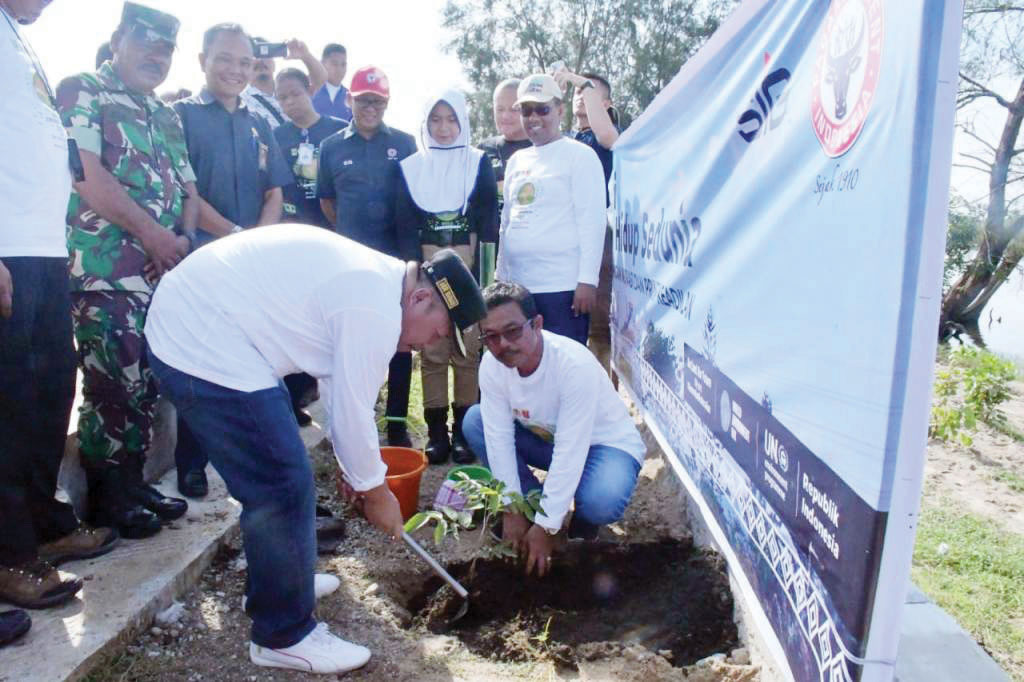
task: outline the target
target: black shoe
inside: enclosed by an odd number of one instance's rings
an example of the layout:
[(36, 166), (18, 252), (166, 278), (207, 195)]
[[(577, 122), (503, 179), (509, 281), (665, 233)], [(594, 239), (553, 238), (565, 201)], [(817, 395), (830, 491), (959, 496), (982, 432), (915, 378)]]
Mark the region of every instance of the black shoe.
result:
[(135, 502), (156, 515), (163, 521), (171, 521), (179, 518), (184, 515), (188, 508), (187, 502), (181, 499), (166, 496), (154, 487), (146, 484), (131, 487), (128, 496), (130, 501)]
[(312, 416), (304, 410), (296, 406), (293, 406), (294, 415), (299, 426), (304, 427), (311, 425), (313, 421)]
[(462, 422), (470, 406), (458, 406), (453, 404), (453, 409), (452, 448), (452, 460), (457, 464), (463, 465), (475, 463), (476, 459), (465, 440), (462, 431)]
[(318, 555), (333, 554), (344, 539), (346, 528), (346, 524), (344, 519), (331, 516), (321, 516), (316, 518), (316, 531), (317, 551)]
[(208, 493), (208, 480), (204, 469), (187, 470), (183, 475), (179, 470), (178, 477), (178, 489), (180, 493), (189, 498), (204, 498)]
[(574, 513), (570, 521), (567, 532), (568, 539), (573, 540), (579, 540), (592, 541), (597, 540), (600, 526), (587, 522)]
[(448, 461), (451, 448), (447, 426), (448, 412), (447, 406), (438, 408), (424, 408), (424, 416), (428, 429), (428, 442), (425, 450), (425, 454), (430, 464), (442, 464)]
[(137, 539), (149, 537), (159, 532), (162, 527), (160, 517), (144, 508), (139, 502), (129, 500), (129, 494), (135, 486), (129, 484), (119, 464), (103, 469), (86, 469), (88, 483), (89, 523), (94, 527), (106, 527), (116, 529), (122, 538)]
[(0, 612), (0, 647), (14, 641), (28, 632), (31, 626), (31, 619), (26, 611), (19, 609)]
[(412, 448), (412, 443), (407, 431), (406, 421), (387, 421), (387, 441), (390, 446)]

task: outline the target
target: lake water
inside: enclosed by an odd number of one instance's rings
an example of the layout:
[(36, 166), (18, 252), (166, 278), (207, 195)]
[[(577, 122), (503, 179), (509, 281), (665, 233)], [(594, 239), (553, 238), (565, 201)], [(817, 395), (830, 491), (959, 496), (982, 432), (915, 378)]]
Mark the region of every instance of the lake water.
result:
[(1018, 267), (995, 294), (982, 314), (979, 323), (980, 332), (989, 350), (1013, 359), (1020, 363), (1024, 363), (1024, 272)]

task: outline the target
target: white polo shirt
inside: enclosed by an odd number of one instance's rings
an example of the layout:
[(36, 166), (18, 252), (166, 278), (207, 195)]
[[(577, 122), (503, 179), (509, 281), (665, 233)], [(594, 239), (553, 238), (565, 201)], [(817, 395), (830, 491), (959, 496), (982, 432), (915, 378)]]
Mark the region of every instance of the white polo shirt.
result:
[(162, 362), (185, 373), (234, 390), (249, 392), (274, 387), (287, 374), (305, 372), (319, 379), (330, 418), (329, 432), (339, 463), (355, 490), (366, 490), (383, 483), (386, 469), (380, 458), (373, 404), (387, 376), (389, 363), (397, 348), (401, 329), (401, 295), (407, 264), (319, 227), (287, 224), (255, 228), (217, 240), (195, 251), (161, 279), (148, 313), (145, 332), (151, 350)]

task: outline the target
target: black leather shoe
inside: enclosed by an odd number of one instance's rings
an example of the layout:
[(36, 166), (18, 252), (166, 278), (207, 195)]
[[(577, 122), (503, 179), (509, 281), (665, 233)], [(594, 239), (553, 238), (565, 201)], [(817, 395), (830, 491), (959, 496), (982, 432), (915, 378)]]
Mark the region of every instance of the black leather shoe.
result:
[(136, 506), (126, 506), (109, 510), (101, 509), (96, 511), (91, 520), (94, 525), (115, 528), (123, 539), (141, 539), (153, 536), (163, 528), (160, 517), (141, 506)]
[(131, 483), (119, 465), (102, 469), (86, 469), (89, 491), (89, 515), (88, 522), (94, 527), (107, 527), (116, 529), (122, 538), (137, 539), (149, 537), (159, 532), (162, 527), (160, 518), (132, 498), (130, 494), (136, 486)]
[(304, 410), (298, 407), (293, 407), (294, 415), (299, 426), (304, 427), (311, 425), (313, 421), (312, 416)]
[(177, 498), (168, 497), (150, 485), (143, 484), (134, 486), (129, 493), (129, 499), (155, 514), (163, 521), (169, 521), (177, 519), (184, 515), (188, 508), (187, 501)]
[(387, 441), (390, 446), (403, 447), (412, 448), (412, 443), (408, 433), (406, 423), (403, 421), (389, 421), (387, 425)]
[(183, 476), (179, 471), (178, 478), (178, 489), (180, 493), (189, 498), (204, 498), (208, 493), (208, 481), (204, 469), (197, 469), (185, 472)]
[(18, 609), (0, 612), (0, 647), (14, 641), (28, 632), (31, 626), (31, 619), (25, 610)]

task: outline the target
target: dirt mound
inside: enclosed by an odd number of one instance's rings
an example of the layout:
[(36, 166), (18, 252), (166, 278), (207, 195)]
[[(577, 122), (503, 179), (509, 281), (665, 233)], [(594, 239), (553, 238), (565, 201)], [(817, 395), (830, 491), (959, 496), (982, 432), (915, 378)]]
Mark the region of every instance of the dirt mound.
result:
[(626, 648), (640, 645), (682, 667), (720, 651), (726, 653), (738, 645), (731, 595), (723, 561), (715, 555), (694, 549), (689, 541), (672, 540), (654, 543), (636, 544), (593, 543), (569, 546), (567, 552), (557, 555), (550, 574), (542, 579), (523, 576), (521, 565), (495, 560), (478, 561), (475, 578), (466, 585), (469, 563), (454, 564), (447, 569), (470, 589), (470, 610), (464, 618), (452, 625), (448, 622), (461, 605), (461, 599), (437, 578), (431, 578), (407, 604), (417, 626), (458, 637), (475, 654), (503, 661), (526, 661), (546, 658), (568, 666), (576, 666), (579, 662), (612, 656)]

